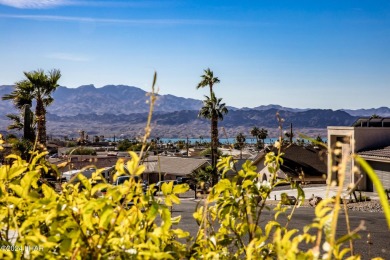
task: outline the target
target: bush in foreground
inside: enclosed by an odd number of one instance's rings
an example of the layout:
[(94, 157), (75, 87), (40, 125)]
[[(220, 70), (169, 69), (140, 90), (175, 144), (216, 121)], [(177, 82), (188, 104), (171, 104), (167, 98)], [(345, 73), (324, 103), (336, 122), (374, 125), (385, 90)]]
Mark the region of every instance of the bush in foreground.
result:
[[(180, 221), (180, 217), (172, 218), (169, 207), (181, 202), (177, 195), (188, 190), (188, 185), (162, 184), (163, 201), (153, 196), (153, 184), (144, 194), (141, 183), (132, 178), (120, 186), (113, 186), (107, 183), (101, 175), (102, 170), (97, 170), (89, 180), (80, 174), (75, 176), (80, 182), (76, 184), (63, 183), (61, 193), (56, 193), (40, 176), (49, 170), (44, 158), (47, 153), (35, 153), (30, 163), (15, 155), (8, 157), (13, 160), (12, 165), (3, 165), (0, 169), (0, 226), (1, 246), (11, 246), (22, 249), (13, 251), (0, 250), (0, 259), (19, 259), (23, 257), (53, 259), (244, 259), (345, 259), (350, 251), (347, 242), (358, 237), (356, 230), (336, 240), (335, 229), (340, 202), (339, 196), (322, 200), (315, 210), (316, 218), (302, 230), (288, 229), (288, 223), (283, 226), (278, 221), (278, 216), (288, 209), (280, 203), (275, 208), (275, 219), (265, 224), (261, 224), (262, 213), (267, 209), (266, 201), (273, 188), (281, 182), (274, 178), (268, 182), (260, 182), (256, 168), (247, 161), (232, 180), (223, 178), (211, 189), (210, 193), (193, 215), (199, 226), (199, 230), (195, 238), (190, 238), (187, 231), (172, 226)], [(145, 168), (136, 154), (130, 151), (131, 159), (125, 163), (119, 159), (115, 167), (119, 173), (114, 178), (126, 174), (124, 168), (125, 164), (131, 176), (140, 176)], [(271, 172), (276, 172), (282, 160), (280, 155), (269, 153), (265, 159)], [(223, 175), (232, 169), (233, 159), (227, 156), (219, 162), (218, 166)], [(298, 192), (297, 202), (288, 216), (288, 222), (293, 216), (294, 209), (306, 198), (300, 186), (295, 186)], [(23, 251), (27, 246), (40, 248), (40, 250)], [(300, 250), (300, 244), (310, 245), (308, 250)], [(359, 256), (350, 256), (350, 259), (359, 259)], [(106, 191), (105, 195), (101, 195), (102, 190)], [(81, 184), (84, 188), (78, 189)]]

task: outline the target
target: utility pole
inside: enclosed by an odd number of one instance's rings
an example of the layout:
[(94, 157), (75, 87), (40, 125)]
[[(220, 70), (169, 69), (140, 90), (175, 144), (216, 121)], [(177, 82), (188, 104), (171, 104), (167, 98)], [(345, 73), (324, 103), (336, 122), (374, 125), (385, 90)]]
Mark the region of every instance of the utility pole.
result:
[(292, 123), (290, 125), (290, 144), (292, 144), (293, 136)]
[(186, 148), (187, 152), (187, 157), (189, 157), (189, 139), (187, 135), (187, 145), (186, 146), (187, 150)]

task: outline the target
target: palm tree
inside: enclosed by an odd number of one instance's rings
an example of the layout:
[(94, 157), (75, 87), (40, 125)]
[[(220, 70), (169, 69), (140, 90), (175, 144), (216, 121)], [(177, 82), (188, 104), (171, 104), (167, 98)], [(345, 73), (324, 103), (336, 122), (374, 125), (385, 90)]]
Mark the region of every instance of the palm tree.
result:
[(218, 156), (217, 152), (218, 138), (218, 121), (223, 120), (223, 116), (227, 114), (228, 110), (225, 103), (221, 103), (222, 97), (217, 99), (213, 92), (211, 97), (205, 96), (206, 99), (203, 102), (203, 106), (199, 112), (198, 117), (205, 118), (211, 120), (211, 149), (211, 155), (213, 171), (213, 186), (218, 182), (218, 177), (216, 169), (217, 158)]
[(9, 114), (5, 115), (10, 119), (14, 122), (6, 128), (10, 130), (14, 129), (19, 130), (23, 130), (23, 138), (33, 143), (35, 140), (35, 127), (34, 116), (28, 104), (27, 104), (22, 107), (22, 111), (21, 115), (15, 114)]
[(24, 105), (30, 105), (31, 107), (32, 103), (33, 97), (32, 97), (28, 82), (26, 81), (21, 81), (16, 83), (14, 91), (13, 91), (9, 94), (5, 94), (2, 98), (2, 100), (12, 100), (15, 107), (20, 110), (22, 109)]
[(31, 106), (33, 98), (36, 100), (35, 119), (37, 123), (37, 129), (38, 141), (42, 144), (46, 144), (46, 107), (52, 103), (53, 99), (51, 95), (57, 88), (59, 85), (57, 83), (61, 76), (61, 74), (59, 70), (54, 69), (45, 74), (43, 70), (40, 70), (28, 72), (24, 72), (26, 79), (20, 81), (15, 84), (15, 90), (10, 94), (3, 96), (3, 100), (13, 100), (15, 107), (21, 109), (23, 105), (27, 104)]
[[(211, 151), (212, 149), (211, 158), (213, 170), (213, 176), (217, 176), (217, 171), (216, 167), (217, 161), (217, 157), (218, 135), (218, 119), (213, 113), (210, 114), (211, 126)], [(213, 90), (214, 83), (215, 84), (220, 83), (220, 81), (218, 77), (214, 77), (213, 73), (214, 72), (209, 69), (211, 68), (204, 69), (204, 73), (201, 77), (202, 79), (196, 87), (197, 89), (206, 87), (208, 86), (210, 90), (210, 96), (209, 100), (213, 100), (213, 96), (216, 100)], [(213, 182), (213, 185), (217, 183)], [(218, 179), (213, 179), (216, 180)]]
[(220, 83), (220, 79), (219, 81), (218, 77), (214, 77), (213, 72), (209, 68), (205, 70), (204, 69), (204, 74), (200, 77), (203, 79), (199, 83), (196, 88), (198, 89), (200, 88), (207, 87), (207, 85), (210, 89), (210, 97), (213, 92), (213, 88), (214, 84)]
[(237, 143), (240, 149), (240, 159), (242, 159), (242, 150), (245, 144), (246, 139), (244, 135), (242, 134), (244, 133), (240, 133), (236, 136), (235, 140), (236, 138), (236, 143)]
[(262, 140), (263, 148), (265, 144), (264, 141), (268, 136), (268, 130), (267, 130), (263, 128), (262, 127), (259, 131), (258, 138)]
[(250, 134), (256, 138), (257, 149), (259, 146), (259, 137), (260, 129), (257, 127), (253, 127), (250, 132)]
[(6, 114), (6, 118), (7, 117), (14, 122), (8, 126), (7, 129), (10, 130), (16, 129), (17, 130), (22, 130), (24, 126), (23, 121), (23, 120), (20, 115), (16, 114)]

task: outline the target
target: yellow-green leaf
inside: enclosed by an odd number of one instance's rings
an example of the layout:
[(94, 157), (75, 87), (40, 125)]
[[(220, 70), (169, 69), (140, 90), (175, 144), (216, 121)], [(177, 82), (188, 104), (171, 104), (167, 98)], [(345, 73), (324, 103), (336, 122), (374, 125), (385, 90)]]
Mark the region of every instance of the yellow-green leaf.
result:
[(173, 189), (173, 193), (175, 194), (179, 194), (184, 193), (189, 190), (189, 185), (187, 184), (182, 184), (178, 185), (175, 185)]
[(390, 230), (390, 207), (389, 202), (386, 195), (382, 184), (380, 180), (370, 165), (363, 159), (357, 155), (355, 155), (355, 160), (360, 164), (371, 180), (379, 196), (381, 205), (382, 205), (383, 211), (385, 215), (387, 222), (388, 227)]
[(99, 224), (99, 228), (107, 228), (109, 224), (113, 214), (113, 208), (111, 207), (105, 207), (103, 210), (103, 212), (100, 218)]

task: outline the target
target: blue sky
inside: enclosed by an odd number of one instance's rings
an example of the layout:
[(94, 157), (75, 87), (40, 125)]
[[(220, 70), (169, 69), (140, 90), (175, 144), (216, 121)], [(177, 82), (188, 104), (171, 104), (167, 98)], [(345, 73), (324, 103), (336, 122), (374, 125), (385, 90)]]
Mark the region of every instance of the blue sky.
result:
[(185, 1), (99, 1), (77, 0), (0, 0), (0, 85), (11, 84), (23, 78), (22, 72), (41, 68), (45, 70), (59, 68), (63, 75), (59, 84), (69, 87), (91, 84), (100, 87), (109, 84), (125, 84), (149, 90), (154, 70), (158, 73), (159, 93), (201, 99), (208, 89), (195, 90), (204, 68), (210, 67), (222, 82), (215, 87), (216, 95), (223, 98), (227, 105), (239, 107), (250, 107), (272, 104), (301, 108), (366, 108), (389, 106), (390, 60), (390, 1), (344, 1), (340, 0), (314, 1), (271, 0), (253, 1), (205, 1), (201, 0)]

